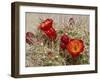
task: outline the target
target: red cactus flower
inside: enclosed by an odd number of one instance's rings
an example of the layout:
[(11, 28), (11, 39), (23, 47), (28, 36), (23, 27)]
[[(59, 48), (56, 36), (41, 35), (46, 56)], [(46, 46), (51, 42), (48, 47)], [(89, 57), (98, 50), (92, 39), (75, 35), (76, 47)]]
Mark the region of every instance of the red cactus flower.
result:
[(46, 19), (45, 21), (41, 23), (39, 27), (45, 34), (50, 40), (55, 40), (57, 36), (55, 29), (52, 27), (53, 21), (52, 19)]
[(57, 36), (56, 32), (54, 28), (50, 28), (49, 30), (45, 31), (44, 31), (47, 37), (51, 40), (55, 40)]
[(26, 35), (26, 43), (28, 43), (30, 45), (34, 44), (33, 43), (33, 39), (32, 39), (34, 36), (34, 34), (30, 32), (27, 32)]
[(82, 40), (74, 39), (73, 39), (69, 41), (69, 44), (68, 42), (66, 49), (67, 47), (68, 52), (72, 55), (73, 58), (75, 58), (79, 56), (82, 51), (83, 53), (84, 48), (84, 44)]
[(39, 28), (44, 31), (45, 31), (51, 28), (52, 26), (53, 20), (51, 19), (46, 19), (45, 21), (40, 24)]
[(69, 44), (68, 43), (70, 39), (65, 33), (61, 38), (61, 42), (65, 44)]
[(61, 38), (60, 48), (65, 49), (66, 47), (66, 46), (70, 40), (70, 39), (65, 33)]

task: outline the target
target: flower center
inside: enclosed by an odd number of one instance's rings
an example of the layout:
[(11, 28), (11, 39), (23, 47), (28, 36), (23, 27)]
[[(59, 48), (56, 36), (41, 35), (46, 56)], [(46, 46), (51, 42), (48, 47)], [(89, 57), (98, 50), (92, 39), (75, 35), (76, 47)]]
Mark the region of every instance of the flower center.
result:
[(79, 50), (79, 46), (78, 45), (74, 45), (72, 49), (73, 51), (74, 52), (80, 51)]
[(76, 47), (75, 45), (74, 50), (77, 51), (77, 46)]

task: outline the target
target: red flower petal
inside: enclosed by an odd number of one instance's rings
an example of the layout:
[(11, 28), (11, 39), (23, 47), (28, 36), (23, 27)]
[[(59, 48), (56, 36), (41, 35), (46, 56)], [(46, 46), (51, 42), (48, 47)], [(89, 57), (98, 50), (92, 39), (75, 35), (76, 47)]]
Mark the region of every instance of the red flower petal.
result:
[(45, 31), (51, 28), (52, 26), (53, 20), (51, 19), (46, 19), (45, 21), (40, 24), (39, 28), (44, 31)]
[(70, 41), (67, 45), (67, 49), (70, 54), (71, 54), (73, 58), (75, 58), (79, 56), (82, 51), (83, 53), (84, 48), (84, 44), (82, 40), (74, 39), (70, 40)]
[(49, 30), (45, 31), (45, 33), (48, 37), (49, 39), (54, 40), (55, 40), (57, 36), (56, 32), (54, 28), (50, 28)]
[(65, 44), (61, 42), (60, 44), (60, 48), (65, 49), (66, 48), (66, 44)]

